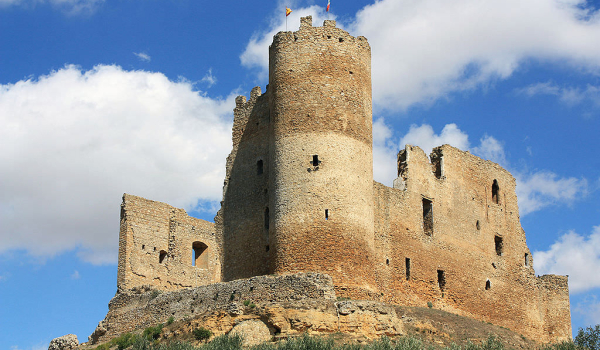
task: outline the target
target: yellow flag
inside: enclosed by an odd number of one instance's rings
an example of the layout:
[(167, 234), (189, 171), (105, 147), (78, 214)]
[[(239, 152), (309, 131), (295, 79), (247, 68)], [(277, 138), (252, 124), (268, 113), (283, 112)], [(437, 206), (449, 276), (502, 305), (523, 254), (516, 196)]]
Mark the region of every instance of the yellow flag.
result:
[(286, 7), (286, 17), (289, 16), (289, 15), (292, 11), (290, 8)]

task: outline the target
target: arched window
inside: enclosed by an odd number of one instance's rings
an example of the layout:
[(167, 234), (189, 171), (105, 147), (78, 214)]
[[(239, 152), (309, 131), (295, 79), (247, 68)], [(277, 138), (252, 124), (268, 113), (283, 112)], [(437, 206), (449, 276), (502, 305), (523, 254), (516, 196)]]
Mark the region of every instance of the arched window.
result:
[(492, 202), (497, 203), (495, 204), (500, 204), (500, 199), (499, 186), (497, 180), (494, 180), (492, 186)]
[(487, 281), (486, 279), (485, 290), (490, 290), (491, 288), (491, 283), (489, 279)]
[(163, 263), (164, 260), (167, 255), (167, 252), (163, 250), (162, 249), (159, 253), (159, 263)]
[(206, 269), (208, 266), (208, 255), (207, 250), (208, 246), (202, 242), (198, 241), (194, 241), (192, 245), (193, 253), (193, 257), (192, 266)]

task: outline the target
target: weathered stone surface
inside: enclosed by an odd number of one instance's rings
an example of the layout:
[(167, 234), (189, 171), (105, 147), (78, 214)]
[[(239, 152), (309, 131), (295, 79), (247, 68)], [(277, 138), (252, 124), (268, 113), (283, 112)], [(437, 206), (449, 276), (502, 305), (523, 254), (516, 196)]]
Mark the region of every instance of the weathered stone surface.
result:
[(233, 328), (229, 334), (233, 336), (240, 336), (243, 340), (244, 346), (248, 346), (257, 345), (271, 340), (272, 338), (269, 328), (265, 323), (259, 320), (246, 320), (248, 321), (243, 321), (233, 327)]
[(54, 339), (50, 342), (48, 350), (70, 350), (77, 349), (79, 343), (76, 335), (72, 334), (69, 334), (64, 336)]

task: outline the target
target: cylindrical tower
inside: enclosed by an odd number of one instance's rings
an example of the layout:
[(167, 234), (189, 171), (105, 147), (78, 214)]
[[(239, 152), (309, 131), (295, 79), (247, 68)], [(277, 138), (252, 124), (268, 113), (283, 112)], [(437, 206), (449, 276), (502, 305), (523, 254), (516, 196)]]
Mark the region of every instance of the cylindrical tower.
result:
[(271, 270), (276, 273), (290, 273), (300, 271), (316, 271), (331, 274), (339, 291), (375, 291), (373, 254), (374, 244), (374, 228), (372, 150), (372, 105), (370, 55), (370, 47), (365, 37), (353, 37), (343, 30), (335, 27), (335, 21), (325, 21), (324, 27), (312, 27), (312, 17), (306, 17), (301, 19), (301, 26), (298, 32), (281, 32), (276, 35), (270, 49), (270, 69), (269, 80), (271, 129), (270, 136), (270, 156), (272, 164), (270, 176), (271, 238), (274, 250), (271, 261)]

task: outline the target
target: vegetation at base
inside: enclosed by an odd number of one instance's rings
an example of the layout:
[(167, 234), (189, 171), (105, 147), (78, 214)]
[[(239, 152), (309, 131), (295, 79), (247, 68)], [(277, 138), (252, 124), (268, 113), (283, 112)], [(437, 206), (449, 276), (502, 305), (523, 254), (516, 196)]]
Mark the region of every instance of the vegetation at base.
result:
[(174, 317), (172, 316), (170, 317), (168, 318), (170, 319), (168, 319), (166, 324), (169, 325), (171, 325), (174, 321)]
[(212, 336), (212, 332), (209, 330), (203, 327), (201, 327), (193, 330), (193, 334), (196, 340), (203, 340), (208, 339)]
[(159, 325), (153, 327), (149, 327), (144, 330), (142, 336), (149, 340), (155, 340), (159, 338), (163, 328), (163, 324), (159, 324)]
[[(159, 344), (146, 337), (127, 333), (113, 340), (109, 343), (96, 347), (96, 350), (107, 350), (115, 346), (120, 350), (130, 348), (134, 350), (240, 350), (244, 349), (255, 350), (436, 350), (509, 350), (497, 338), (491, 335), (481, 344), (468, 343), (462, 346), (454, 344), (447, 347), (436, 347), (424, 344), (420, 339), (409, 336), (392, 339), (385, 337), (368, 344), (346, 344), (336, 345), (333, 337), (312, 337), (307, 335), (273, 343), (265, 343), (248, 348), (243, 346), (242, 339), (238, 336), (232, 336), (224, 335), (217, 337), (210, 342), (197, 346), (181, 342), (173, 342), (166, 344)], [(536, 350), (600, 350), (600, 325), (580, 329), (574, 341), (569, 341), (546, 345)], [(195, 338), (201, 340), (195, 333), (202, 330), (203, 334), (211, 334), (206, 339), (212, 337), (212, 332), (204, 328), (200, 328), (193, 331)]]
[(430, 302), (427, 302), (427, 304), (428, 308), (432, 308), (433, 306), (432, 302), (428, 301)]
[(243, 304), (246, 306), (248, 306), (250, 304), (250, 300), (244, 300)]

